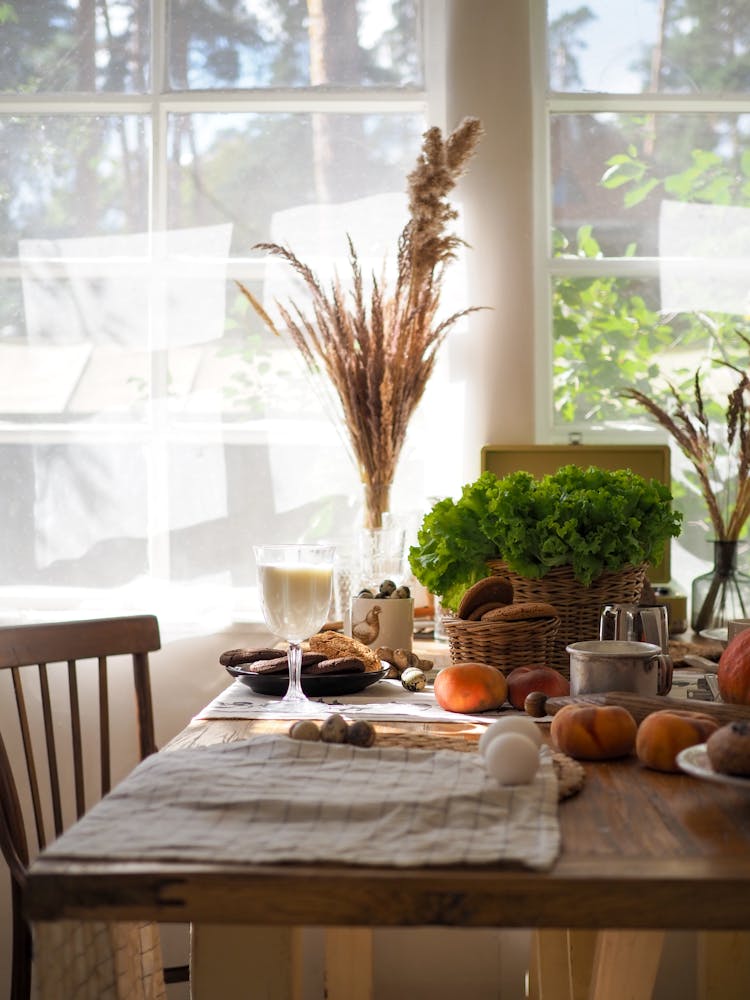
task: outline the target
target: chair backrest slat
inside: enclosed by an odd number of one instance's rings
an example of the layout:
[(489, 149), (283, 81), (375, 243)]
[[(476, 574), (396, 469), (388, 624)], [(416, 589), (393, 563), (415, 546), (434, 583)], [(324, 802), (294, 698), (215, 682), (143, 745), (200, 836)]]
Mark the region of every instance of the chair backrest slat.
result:
[(45, 846), (46, 841), (39, 784), (26, 704), (20, 672), (17, 667), (11, 669), (16, 706), (30, 794), (32, 801), (37, 839), (40, 849)]
[[(39, 663), (38, 669), (43, 721), (48, 763), (48, 773), (50, 784), (50, 795), (53, 812), (53, 824), (55, 836), (59, 836), (63, 826), (62, 811), (62, 801), (54, 727), (53, 711), (51, 701), (47, 667), (46, 663)], [(37, 819), (38, 826), (44, 829), (44, 818), (41, 814)], [(39, 842), (40, 849), (46, 845), (46, 838), (43, 834)]]
[(149, 682), (149, 663), (147, 654), (138, 652), (133, 655), (134, 684), (137, 706), (137, 717), (139, 724), (139, 741), (141, 757), (144, 758), (157, 751), (154, 732), (155, 732), (151, 688)]
[(81, 723), (80, 706), (78, 690), (77, 665), (75, 660), (67, 660), (70, 716), (71, 740), (76, 810), (76, 817), (80, 818), (85, 811), (85, 796)]
[(101, 793), (102, 797), (107, 794), (111, 787), (111, 757), (109, 699), (107, 657), (101, 656), (98, 660), (99, 717), (100, 747), (101, 775)]

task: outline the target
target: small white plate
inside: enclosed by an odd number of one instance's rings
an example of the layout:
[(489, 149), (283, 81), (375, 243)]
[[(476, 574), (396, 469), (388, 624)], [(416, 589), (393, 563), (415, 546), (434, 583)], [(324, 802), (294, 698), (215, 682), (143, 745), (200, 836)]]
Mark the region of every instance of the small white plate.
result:
[(712, 628), (701, 630), (699, 633), (700, 636), (707, 639), (719, 642), (726, 645), (728, 641), (728, 627), (720, 627), (718, 628)]
[(750, 791), (750, 777), (743, 777), (720, 773), (714, 770), (707, 755), (706, 744), (704, 743), (685, 748), (676, 756), (677, 763), (682, 770), (696, 777)]

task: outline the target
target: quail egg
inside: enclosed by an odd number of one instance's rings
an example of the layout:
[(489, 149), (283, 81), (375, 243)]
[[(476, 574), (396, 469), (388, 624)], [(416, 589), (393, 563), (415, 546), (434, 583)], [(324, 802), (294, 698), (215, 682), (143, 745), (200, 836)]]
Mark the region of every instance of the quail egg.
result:
[(416, 667), (409, 667), (402, 672), (401, 677), (401, 682), (403, 687), (409, 691), (416, 692), (424, 690), (426, 686), (426, 677), (423, 671)]

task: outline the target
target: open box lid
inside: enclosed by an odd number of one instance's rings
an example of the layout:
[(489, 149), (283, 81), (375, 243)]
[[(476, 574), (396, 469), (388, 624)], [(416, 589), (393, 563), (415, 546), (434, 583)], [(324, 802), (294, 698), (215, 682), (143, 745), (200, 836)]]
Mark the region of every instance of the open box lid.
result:
[[(595, 466), (610, 471), (627, 469), (648, 479), (656, 479), (671, 488), (670, 450), (668, 445), (599, 445), (566, 444), (562, 445), (487, 445), (481, 449), (481, 472), (490, 471), (500, 478), (513, 472), (524, 470), (539, 478), (555, 472), (564, 465), (573, 464), (583, 467)], [(670, 579), (670, 547), (667, 543), (663, 559), (659, 564), (649, 569), (648, 578), (652, 584), (667, 584)]]

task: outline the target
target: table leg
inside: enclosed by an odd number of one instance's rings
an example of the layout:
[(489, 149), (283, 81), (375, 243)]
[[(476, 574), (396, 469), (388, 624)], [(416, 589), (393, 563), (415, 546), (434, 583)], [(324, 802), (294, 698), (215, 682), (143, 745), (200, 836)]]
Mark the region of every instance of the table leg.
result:
[(224, 1000), (302, 1000), (301, 960), (301, 930), (297, 928), (195, 924), (191, 930), (191, 1000), (215, 1000), (220, 997)]
[(599, 932), (596, 945), (589, 1000), (648, 1000), (652, 995), (661, 957), (664, 935), (663, 931), (608, 930)]
[(325, 1000), (372, 1000), (373, 990), (373, 931), (368, 928), (327, 927), (325, 934)]
[(530, 957), (529, 1000), (570, 1000), (567, 933), (565, 930), (550, 929), (538, 929), (533, 932), (532, 936)]
[(750, 933), (746, 932), (711, 931), (698, 933), (697, 964), (698, 1000), (746, 1000), (750, 995)]
[(587, 1000), (590, 985), (597, 931), (567, 929), (569, 930), (536, 930), (532, 936), (529, 996), (532, 1000)]
[(571, 1000), (587, 1000), (590, 989), (595, 952), (598, 935), (596, 931), (570, 929), (567, 932), (568, 942), (570, 994)]

